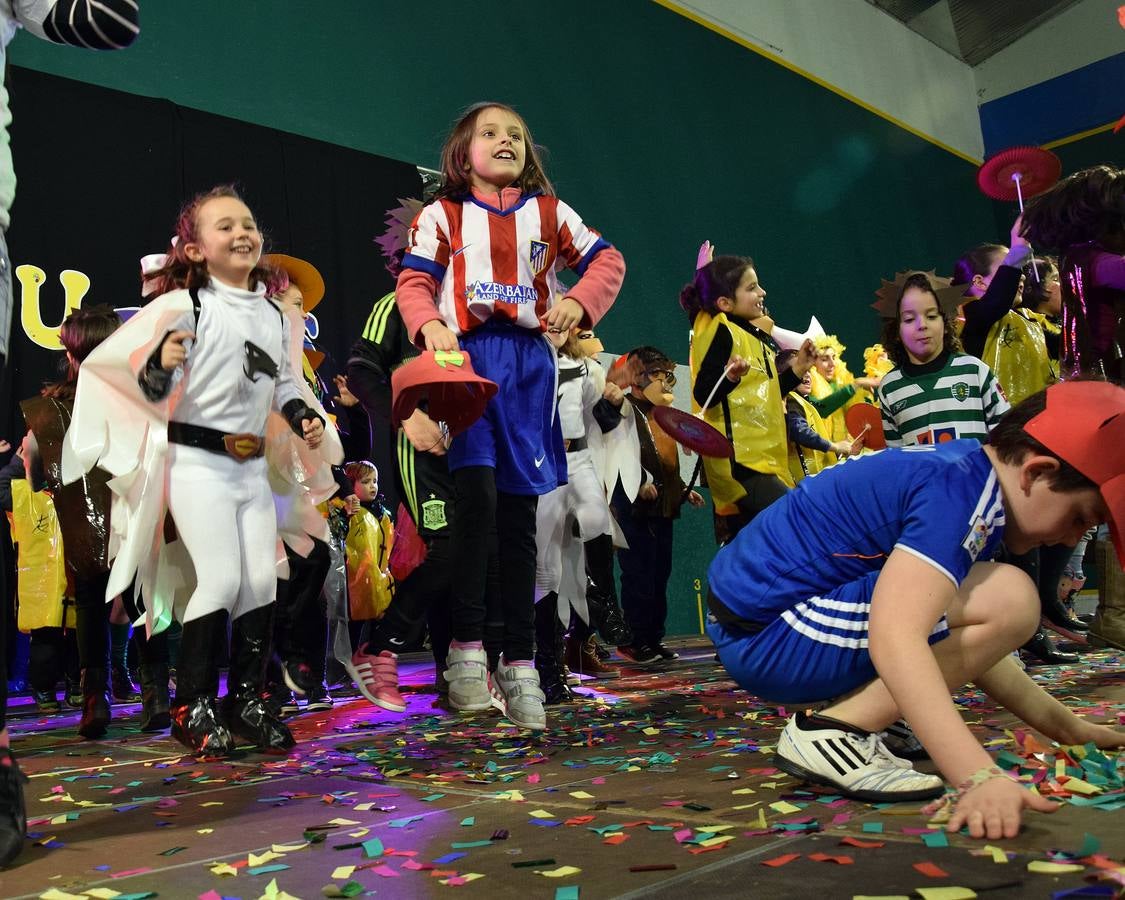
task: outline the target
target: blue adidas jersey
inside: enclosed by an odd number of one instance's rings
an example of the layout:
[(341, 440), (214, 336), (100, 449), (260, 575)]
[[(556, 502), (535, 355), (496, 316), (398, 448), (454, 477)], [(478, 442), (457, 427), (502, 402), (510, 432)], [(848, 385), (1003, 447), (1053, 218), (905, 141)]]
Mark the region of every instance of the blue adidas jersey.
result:
[(1001, 539), (1005, 520), (1001, 491), (993, 468), (981, 445), (974, 440), (957, 440), (938, 445), (893, 449), (845, 462), (800, 482), (797, 488), (759, 514), (726, 546), (719, 550), (708, 571), (711, 592), (737, 617), (765, 626), (804, 600), (824, 596), (848, 583), (874, 580), (891, 551), (898, 547), (928, 562), (959, 586), (976, 560), (990, 560)]

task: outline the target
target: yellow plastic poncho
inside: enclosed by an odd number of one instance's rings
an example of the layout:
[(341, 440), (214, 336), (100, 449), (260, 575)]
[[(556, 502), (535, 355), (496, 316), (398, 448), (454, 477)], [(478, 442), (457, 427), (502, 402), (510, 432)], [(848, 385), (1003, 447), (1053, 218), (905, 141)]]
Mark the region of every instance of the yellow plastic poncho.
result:
[[(799, 482), (806, 476), (801, 464), (802, 455), (809, 475), (814, 475), (835, 464), (838, 459), (833, 451), (819, 451), (806, 447), (800, 447), (790, 440), (788, 459), (789, 469), (794, 482)], [(819, 435), (831, 441), (829, 424), (804, 397), (794, 391), (788, 396), (799, 403), (811, 428)]]
[(393, 598), (395, 584), (389, 570), (389, 560), (394, 537), (394, 527), (389, 514), (377, 518), (368, 510), (362, 508), (351, 517), (345, 546), (348, 577), (350, 616), (351, 620), (381, 619)]
[(1012, 406), (1058, 380), (1057, 367), (1048, 354), (1044, 329), (1050, 325), (1041, 314), (1020, 308), (1009, 311), (991, 327), (986, 340), (982, 359), (994, 372)]
[(710, 346), (720, 328), (730, 331), (733, 343), (731, 353), (749, 360), (750, 369), (721, 403), (717, 403), (704, 413), (705, 420), (731, 439), (735, 450), (735, 460), (704, 457), (703, 462), (716, 513), (725, 516), (737, 511), (736, 503), (747, 494), (737, 475), (739, 468), (775, 475), (791, 488), (794, 484), (789, 470), (785, 409), (772, 348), (744, 328), (730, 322), (724, 313), (711, 314), (700, 311), (693, 322), (692, 375), (693, 385)]
[(71, 626), (76, 625), (74, 605), (66, 603), (67, 583), (61, 532), (51, 493), (44, 491), (34, 492), (25, 479), (13, 479), (11, 485), (13, 506), (12, 521), (12, 539), (18, 546), (17, 574), (18, 594), (17, 628), (25, 633), (37, 628)]

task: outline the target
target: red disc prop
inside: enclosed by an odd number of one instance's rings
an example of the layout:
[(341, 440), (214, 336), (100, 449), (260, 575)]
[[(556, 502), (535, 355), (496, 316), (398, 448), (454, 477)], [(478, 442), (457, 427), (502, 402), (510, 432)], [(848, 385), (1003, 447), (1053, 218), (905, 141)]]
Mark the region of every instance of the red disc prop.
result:
[(683, 446), (703, 456), (718, 458), (734, 458), (734, 448), (730, 441), (718, 430), (700, 418), (673, 407), (655, 407), (653, 415), (661, 429)]
[[(1039, 147), (1021, 146), (1001, 151), (982, 164), (978, 171), (977, 180), (980, 190), (990, 198), (1002, 201), (1016, 201), (1020, 192), (1025, 200), (1047, 190), (1057, 182), (1061, 175), (1062, 168), (1060, 159), (1052, 152)], [(1019, 191), (1017, 192), (1016, 181), (1012, 176), (1019, 176)]]
[(848, 429), (854, 440), (862, 435), (864, 448), (875, 450), (882, 450), (887, 446), (879, 409), (871, 404), (859, 403), (848, 409), (845, 414), (845, 421)]

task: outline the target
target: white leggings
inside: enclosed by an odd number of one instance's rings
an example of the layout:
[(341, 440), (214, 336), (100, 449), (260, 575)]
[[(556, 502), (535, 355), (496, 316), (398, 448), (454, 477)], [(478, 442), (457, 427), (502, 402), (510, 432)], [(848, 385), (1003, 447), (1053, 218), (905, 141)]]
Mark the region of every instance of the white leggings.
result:
[(224, 608), (230, 612), (232, 619), (274, 601), (276, 591), (277, 526), (275, 509), (264, 457), (239, 462), (228, 456), (178, 444), (170, 444), (167, 483), (168, 505), (179, 536), (195, 568), (197, 586), (186, 607), (184, 623)]

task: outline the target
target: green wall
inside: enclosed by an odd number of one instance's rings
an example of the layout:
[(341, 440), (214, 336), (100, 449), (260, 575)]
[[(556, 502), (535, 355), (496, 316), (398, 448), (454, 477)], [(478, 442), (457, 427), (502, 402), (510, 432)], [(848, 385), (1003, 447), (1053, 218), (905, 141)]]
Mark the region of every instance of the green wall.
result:
[[(548, 147), (547, 170), (564, 198), (623, 251), (630, 269), (621, 298), (599, 331), (610, 351), (652, 342), (686, 363), (688, 326), (675, 301), (706, 237), (722, 251), (754, 255), (776, 320), (801, 330), (814, 313), (850, 347), (847, 357), (854, 372), (862, 367), (862, 350), (877, 334), (876, 316), (868, 308), (881, 277), (907, 267), (947, 269), (966, 246), (1003, 236), (991, 204), (975, 189), (975, 167), (784, 68), (647, 0), (575, 1), (564, 4), (432, 1), (422, 5), (360, 0), (335, 2), (194, 0), (189, 4), (143, 0), (141, 40), (125, 53), (93, 54), (55, 47), (22, 35), (12, 44), (12, 63), (139, 94), (150, 96), (435, 168), (445, 131), (460, 109), (479, 99), (501, 99), (522, 110), (538, 142)], [(709, 513), (686, 510), (678, 535), (671, 632), (697, 631), (694, 579), (702, 577), (713, 550)]]

